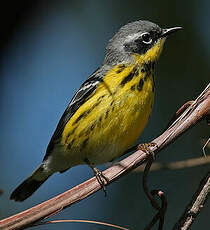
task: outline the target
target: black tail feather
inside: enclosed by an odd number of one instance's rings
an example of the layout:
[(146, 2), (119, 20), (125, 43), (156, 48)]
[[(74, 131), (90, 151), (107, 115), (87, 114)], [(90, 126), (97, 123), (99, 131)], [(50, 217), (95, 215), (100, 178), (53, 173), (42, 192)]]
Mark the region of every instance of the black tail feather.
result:
[(10, 197), (11, 200), (19, 201), (23, 201), (33, 194), (45, 181), (48, 177), (44, 180), (40, 181), (30, 178), (27, 179), (16, 188), (12, 193)]

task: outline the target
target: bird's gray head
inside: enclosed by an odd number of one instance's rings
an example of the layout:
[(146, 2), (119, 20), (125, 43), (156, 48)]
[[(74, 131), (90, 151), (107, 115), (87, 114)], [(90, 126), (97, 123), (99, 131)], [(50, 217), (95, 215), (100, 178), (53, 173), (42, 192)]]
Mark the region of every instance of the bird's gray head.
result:
[[(176, 27), (168, 29), (161, 29), (157, 24), (147, 21), (140, 20), (138, 21), (132, 22), (120, 28), (120, 29), (109, 42), (106, 49), (106, 54), (104, 64), (115, 65), (124, 62), (129, 62), (133, 61), (135, 55), (146, 57), (145, 55), (148, 54), (147, 58), (156, 60), (159, 56), (166, 36), (176, 31), (182, 27)], [(152, 48), (156, 48), (152, 51), (148, 52), (150, 50), (152, 50)]]

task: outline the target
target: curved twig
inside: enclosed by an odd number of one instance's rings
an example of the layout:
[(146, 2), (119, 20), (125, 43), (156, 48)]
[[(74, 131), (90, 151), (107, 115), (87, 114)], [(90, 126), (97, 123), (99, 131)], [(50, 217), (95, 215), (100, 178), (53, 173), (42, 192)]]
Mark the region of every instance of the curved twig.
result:
[(92, 224), (103, 225), (108, 227), (112, 227), (113, 230), (113, 228), (118, 229), (125, 230), (129, 230), (129, 229), (124, 227), (108, 223), (96, 221), (90, 220), (83, 220), (77, 219), (79, 220), (54, 220), (42, 222), (35, 225), (34, 226), (44, 225), (49, 224), (64, 223), (79, 223)]
[[(144, 229), (145, 230), (150, 230), (155, 224), (159, 219), (159, 221), (158, 230), (162, 230), (163, 228), (164, 220), (167, 207), (167, 202), (166, 198), (164, 194), (161, 190), (157, 189), (150, 191), (149, 190), (147, 183), (147, 177), (149, 173), (151, 166), (154, 160), (154, 158), (155, 157), (151, 156), (150, 157), (145, 167), (145, 168), (143, 176), (143, 185), (144, 191), (150, 201), (150, 202), (154, 209), (155, 209), (158, 211), (151, 221)], [(155, 197), (156, 196), (157, 196), (160, 198), (161, 202), (161, 206), (160, 207)]]

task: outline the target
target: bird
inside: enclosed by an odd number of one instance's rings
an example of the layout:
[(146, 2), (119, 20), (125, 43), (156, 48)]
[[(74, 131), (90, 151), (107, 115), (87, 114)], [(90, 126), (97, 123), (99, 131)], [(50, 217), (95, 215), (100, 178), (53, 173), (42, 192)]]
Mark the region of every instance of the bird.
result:
[(173, 33), (183, 28), (181, 27), (175, 27), (164, 29), (152, 22), (145, 20), (138, 20), (127, 24), (121, 27), (117, 33), (110, 39), (106, 47), (104, 60), (99, 68), (88, 77), (80, 87), (71, 100), (63, 114), (47, 147), (45, 155), (42, 162), (35, 171), (12, 192), (10, 199), (17, 201), (23, 201), (29, 197), (53, 174), (57, 172), (62, 173), (77, 165), (86, 164), (91, 167), (99, 183), (103, 185), (103, 179), (106, 179), (95, 166), (113, 161), (119, 157), (136, 142), (148, 122), (151, 113), (154, 100), (155, 84), (154, 70), (158, 59), (162, 51), (166, 38)]

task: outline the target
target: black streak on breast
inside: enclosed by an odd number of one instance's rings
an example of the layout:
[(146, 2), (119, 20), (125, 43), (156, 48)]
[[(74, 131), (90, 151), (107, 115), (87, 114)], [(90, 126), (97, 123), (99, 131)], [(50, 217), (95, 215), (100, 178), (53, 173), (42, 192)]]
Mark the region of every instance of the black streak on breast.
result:
[(122, 86), (123, 86), (127, 83), (133, 79), (133, 77), (138, 75), (138, 70), (135, 66), (132, 71), (122, 80), (121, 85)]
[(126, 65), (122, 64), (118, 66), (118, 71), (117, 69), (116, 73), (121, 73), (125, 68), (125, 66)]
[(144, 83), (144, 82), (143, 78), (141, 78), (138, 85), (137, 86), (138, 91), (141, 91), (143, 87)]
[(152, 69), (152, 65), (151, 61), (147, 61), (149, 62), (145, 62), (144, 67), (146, 73), (144, 79), (145, 81), (151, 74), (152, 70), (150, 69)]

